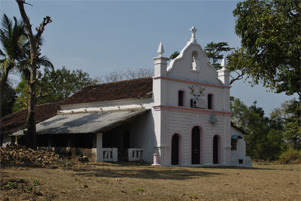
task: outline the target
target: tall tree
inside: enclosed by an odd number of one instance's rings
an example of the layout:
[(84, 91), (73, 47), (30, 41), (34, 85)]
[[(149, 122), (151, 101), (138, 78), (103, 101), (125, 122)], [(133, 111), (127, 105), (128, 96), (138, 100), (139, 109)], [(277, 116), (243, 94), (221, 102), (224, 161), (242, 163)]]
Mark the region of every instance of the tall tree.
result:
[(204, 49), (206, 54), (209, 59), (210, 63), (217, 69), (220, 69), (221, 67), (220, 63), (218, 63), (218, 60), (220, 60), (224, 58), (223, 52), (227, 52), (233, 49), (228, 46), (227, 42), (219, 42), (217, 43), (211, 42), (206, 45), (205, 49)]
[(5, 106), (8, 100), (7, 99), (11, 90), (7, 82), (10, 71), (15, 68), (20, 66), (20, 61), (24, 59), (25, 56), (24, 51), (24, 46), (26, 43), (26, 35), (24, 29), (24, 25), (22, 21), (20, 23), (14, 16), (14, 24), (4, 13), (2, 21), (2, 27), (0, 30), (0, 39), (3, 49), (0, 49), (0, 57), (1, 57), (0, 61), (1, 71), (0, 76), (1, 74), (0, 87), (0, 98), (1, 96), (0, 105), (1, 105), (0, 116), (1, 117), (7, 113), (5, 112), (7, 105)]
[(36, 28), (37, 33), (35, 36), (32, 31), (32, 27), (29, 19), (24, 8), (25, 0), (16, 0), (20, 11), (20, 13), (24, 23), (27, 35), (28, 40), (30, 45), (29, 66), (30, 72), (29, 87), (28, 96), (29, 94), (28, 103), (28, 116), (26, 122), (26, 129), (27, 127), (26, 136), (26, 145), (29, 147), (36, 148), (37, 144), (36, 137), (35, 113), (36, 103), (36, 90), (37, 74), (37, 70), (39, 67), (37, 63), (40, 55), (41, 55), (40, 50), (40, 43), (41, 37), (47, 24), (51, 23), (51, 19), (49, 16), (45, 17), (39, 27)]
[(276, 160), (280, 155), (284, 149), (285, 144), (283, 138), (283, 123), (280, 118), (280, 120), (274, 117), (269, 118), (264, 116), (264, 112), (262, 108), (257, 106), (255, 101), (251, 107), (246, 106), (243, 102), (236, 98), (231, 101), (232, 121), (239, 127), (246, 131), (248, 134), (245, 138), (247, 145), (247, 155), (251, 156), (253, 159), (266, 160)]
[(301, 149), (301, 104), (300, 102), (293, 99), (287, 103), (285, 111), (286, 115), (285, 120), (285, 124), (284, 131), (285, 129), (284, 136), (284, 137), (289, 146), (290, 147), (294, 149), (299, 150)]
[[(63, 67), (62, 69), (58, 69), (55, 71), (49, 70), (48, 68), (44, 68), (44, 72), (42, 77), (37, 82), (37, 104), (41, 104), (53, 102), (57, 102), (62, 101), (66, 99), (70, 96), (79, 91), (83, 88), (87, 86), (92, 84), (96, 84), (96, 80), (91, 79), (88, 73), (84, 72), (81, 70), (75, 70), (71, 71)], [(22, 75), (22, 79), (19, 83), (16, 89), (18, 96), (16, 103), (14, 107), (14, 111), (17, 111), (21, 109), (27, 108), (28, 100), (28, 91), (27, 78)]]
[(236, 25), (235, 30), (237, 35), (241, 37), (242, 50), (238, 52), (241, 56), (245, 54), (246, 61), (240, 60), (240, 65), (234, 65), (234, 69), (240, 69), (252, 79), (253, 85), (262, 82), (264, 86), (272, 89), (277, 93), (285, 92), (288, 96), (297, 93), (299, 96), (299, 100), (301, 100), (301, 78), (300, 80), (301, 70), (300, 66), (301, 60), (301, 50), (300, 46), (301, 42), (301, 15), (300, 17), (301, 4), (300, 0), (248, 0), (238, 3), (233, 13), (236, 18)]

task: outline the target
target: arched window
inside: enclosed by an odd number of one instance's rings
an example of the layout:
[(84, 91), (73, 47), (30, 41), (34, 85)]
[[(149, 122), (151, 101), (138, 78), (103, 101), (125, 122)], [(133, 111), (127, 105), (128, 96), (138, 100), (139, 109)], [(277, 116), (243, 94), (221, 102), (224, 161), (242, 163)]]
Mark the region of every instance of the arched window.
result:
[(184, 96), (185, 92), (181, 90), (179, 91), (178, 92), (178, 106), (184, 106)]

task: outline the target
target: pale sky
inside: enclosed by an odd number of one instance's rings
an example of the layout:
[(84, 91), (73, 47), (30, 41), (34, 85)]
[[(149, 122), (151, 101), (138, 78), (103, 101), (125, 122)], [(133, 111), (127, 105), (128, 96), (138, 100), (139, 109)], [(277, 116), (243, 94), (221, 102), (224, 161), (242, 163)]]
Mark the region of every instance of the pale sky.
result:
[[(157, 56), (156, 52), (160, 42), (164, 43), (165, 56), (169, 57), (174, 51), (180, 51), (191, 37), (190, 27), (194, 25), (197, 29), (196, 36), (197, 40), (203, 48), (210, 42), (228, 42), (230, 47), (240, 47), (240, 39), (235, 33), (235, 19), (232, 13), (239, 1), (235, 0), (193, 0), (189, 1), (179, 0), (142, 0), (138, 1), (122, 0), (52, 0), (26, 0), (34, 6), (24, 5), (33, 27), (38, 27), (44, 16), (50, 16), (54, 22), (47, 25), (43, 34), (44, 42), (42, 49), (42, 54), (48, 57), (57, 69), (65, 66), (69, 69), (81, 69), (89, 74), (93, 78), (107, 74), (112, 71), (141, 68), (153, 68), (153, 57)], [(233, 84), (231, 90), (231, 95), (240, 99), (249, 106), (256, 100), (258, 105), (268, 114), (276, 107), (280, 107), (283, 102), (297, 96), (287, 96), (283, 94), (275, 94), (260, 86), (251, 87), (247, 82), (238, 81)], [(3, 12), (11, 18), (15, 16), (20, 19), (17, 3), (13, 0), (0, 0), (1, 20)]]

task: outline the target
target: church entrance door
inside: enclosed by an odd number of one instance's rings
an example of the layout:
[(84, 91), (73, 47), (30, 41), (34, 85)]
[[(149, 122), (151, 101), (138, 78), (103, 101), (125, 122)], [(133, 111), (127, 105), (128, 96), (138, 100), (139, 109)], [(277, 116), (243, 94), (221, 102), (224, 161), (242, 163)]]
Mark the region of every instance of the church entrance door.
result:
[(213, 139), (213, 164), (218, 164), (219, 162), (219, 138), (216, 134)]
[(178, 134), (174, 134), (172, 138), (172, 145), (171, 164), (173, 165), (178, 165), (179, 163), (179, 136)]
[(192, 154), (192, 164), (200, 164), (200, 128), (196, 126), (192, 129), (192, 146), (191, 150)]

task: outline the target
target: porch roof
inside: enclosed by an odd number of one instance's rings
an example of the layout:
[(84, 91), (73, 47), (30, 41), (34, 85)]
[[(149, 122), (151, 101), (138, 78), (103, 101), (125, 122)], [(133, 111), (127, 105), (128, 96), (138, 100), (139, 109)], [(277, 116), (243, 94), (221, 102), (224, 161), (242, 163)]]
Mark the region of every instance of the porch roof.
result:
[[(150, 109), (141, 109), (139, 110), (125, 110), (108, 112), (90, 113), (61, 114), (59, 114), (36, 125), (36, 130), (37, 134), (78, 134), (97, 133), (104, 132), (108, 130), (121, 125), (140, 115), (142, 115)], [(23, 130), (13, 133), (13, 136), (23, 135)]]

